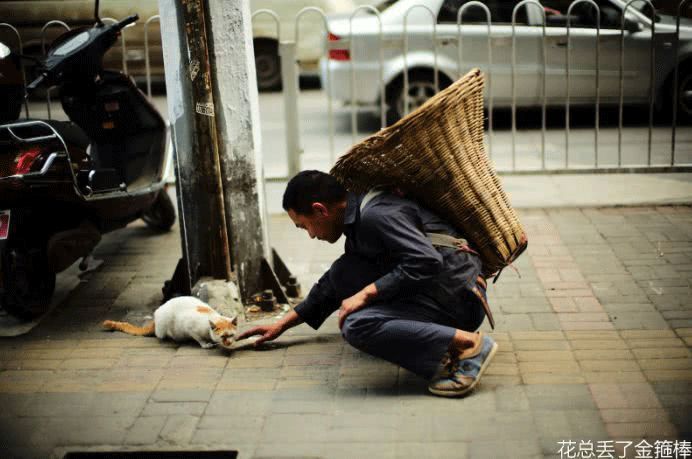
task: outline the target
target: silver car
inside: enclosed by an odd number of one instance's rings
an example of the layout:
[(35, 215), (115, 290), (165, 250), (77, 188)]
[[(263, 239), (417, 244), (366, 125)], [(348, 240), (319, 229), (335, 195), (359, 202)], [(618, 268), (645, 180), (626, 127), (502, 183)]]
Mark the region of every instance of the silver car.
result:
[[(321, 81), (333, 98), (358, 105), (360, 109), (379, 111), (383, 93), (389, 124), (423, 103), (440, 88), (446, 86), (473, 67), (479, 67), (489, 76), (485, 94), (486, 104), (492, 97), (493, 107), (510, 107), (514, 98), (517, 107), (541, 106), (543, 101), (545, 75), (545, 105), (565, 105), (567, 97), (568, 22), (569, 26), (569, 99), (571, 105), (594, 105), (598, 95), (601, 104), (618, 104), (620, 99), (621, 75), (624, 104), (648, 104), (650, 92), (652, 17), (644, 2), (633, 2), (625, 13), (623, 69), (621, 73), (621, 21), (626, 2), (619, 0), (596, 0), (600, 10), (600, 34), (597, 35), (597, 13), (592, 4), (582, 1), (570, 8), (571, 1), (553, 0), (527, 4), (514, 11), (517, 1), (483, 0), (491, 16), (490, 35), (484, 9), (476, 5), (467, 7), (463, 12), (461, 29), (457, 23), (459, 10), (468, 0), (389, 0), (377, 6), (381, 22), (372, 10), (362, 10), (353, 16), (329, 18), (329, 58), (321, 62)], [(657, 14), (655, 24), (654, 99), (657, 110), (672, 110), (674, 66), (675, 17)], [(692, 119), (692, 21), (682, 17), (680, 33), (679, 119)], [(408, 98), (404, 91), (405, 72), (408, 72)], [(380, 67), (380, 48), (383, 59)]]

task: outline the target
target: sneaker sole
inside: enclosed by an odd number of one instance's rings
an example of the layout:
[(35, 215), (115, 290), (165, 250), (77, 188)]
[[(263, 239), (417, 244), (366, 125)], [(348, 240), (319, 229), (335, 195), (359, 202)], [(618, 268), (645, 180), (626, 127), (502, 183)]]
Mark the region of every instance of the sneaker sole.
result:
[(435, 395), (452, 398), (460, 397), (472, 391), (479, 382), (484, 372), (494, 357), (499, 345), (495, 342), (492, 347), (485, 361), (481, 367), (477, 376), (473, 382), (466, 388), (462, 390), (453, 392), (447, 391), (441, 391), (428, 387), (429, 392)]

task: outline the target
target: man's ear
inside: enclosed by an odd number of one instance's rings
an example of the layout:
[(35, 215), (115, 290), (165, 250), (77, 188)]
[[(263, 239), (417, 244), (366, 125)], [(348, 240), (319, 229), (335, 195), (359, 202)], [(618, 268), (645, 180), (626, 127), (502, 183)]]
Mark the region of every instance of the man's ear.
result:
[(328, 208), (322, 203), (318, 202), (314, 202), (311, 207), (314, 214), (315, 213), (316, 213), (321, 216), (328, 216), (329, 212)]

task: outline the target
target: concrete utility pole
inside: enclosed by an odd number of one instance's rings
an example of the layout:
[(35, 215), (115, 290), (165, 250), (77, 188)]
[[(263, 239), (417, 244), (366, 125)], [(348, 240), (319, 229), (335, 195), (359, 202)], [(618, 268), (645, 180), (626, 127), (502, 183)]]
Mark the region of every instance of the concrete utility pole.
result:
[(216, 0), (159, 0), (169, 113), (177, 156), (177, 175), (184, 259), (191, 287), (203, 276), (238, 281), (243, 300), (262, 289), (262, 276), (271, 257), (265, 219), (266, 211), (261, 160), (259, 114), (252, 42), (251, 18), (249, 0), (228, 1)]

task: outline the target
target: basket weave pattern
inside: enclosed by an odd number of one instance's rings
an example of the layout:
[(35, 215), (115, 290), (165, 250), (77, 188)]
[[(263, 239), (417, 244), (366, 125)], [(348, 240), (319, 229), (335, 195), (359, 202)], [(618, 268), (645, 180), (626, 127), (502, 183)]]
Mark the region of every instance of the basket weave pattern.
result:
[(490, 277), (511, 262), (526, 248), (527, 240), (525, 233), (500, 184), (499, 180), (486, 155), (483, 142), (483, 76), (479, 69), (474, 69), (444, 90), (435, 95), (422, 106), (393, 125), (384, 129), (355, 145), (337, 161), (331, 172), (348, 190), (363, 194), (374, 186), (397, 187), (416, 200), (446, 219), (460, 230), (483, 259), (483, 276)]

